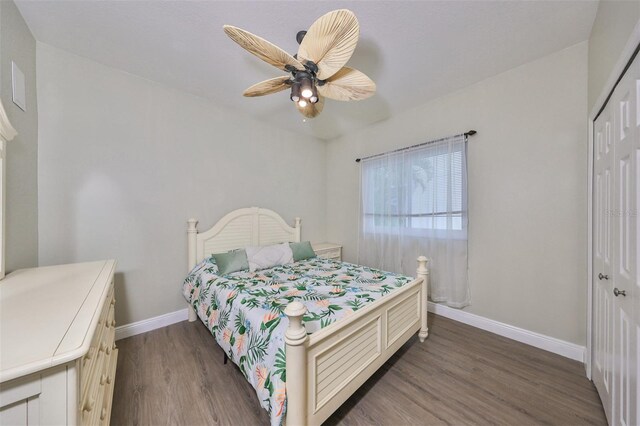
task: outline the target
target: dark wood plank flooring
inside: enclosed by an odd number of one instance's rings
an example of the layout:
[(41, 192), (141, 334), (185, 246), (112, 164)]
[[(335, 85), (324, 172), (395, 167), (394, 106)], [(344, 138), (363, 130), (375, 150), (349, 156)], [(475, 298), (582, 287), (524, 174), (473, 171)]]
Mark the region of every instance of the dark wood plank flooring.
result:
[[(493, 424), (506, 425), (606, 425), (606, 419), (594, 386), (585, 376), (582, 364), (442, 317), (430, 315), (430, 336), (424, 344), (413, 338), (398, 352), (325, 423), (329, 425), (402, 425), (406, 424), (451, 425)], [(222, 363), (224, 354), (203, 324), (183, 322), (171, 326), (119, 341), (119, 355), (111, 421), (113, 425), (269, 425), (269, 417), (259, 404), (253, 389), (234, 365)]]

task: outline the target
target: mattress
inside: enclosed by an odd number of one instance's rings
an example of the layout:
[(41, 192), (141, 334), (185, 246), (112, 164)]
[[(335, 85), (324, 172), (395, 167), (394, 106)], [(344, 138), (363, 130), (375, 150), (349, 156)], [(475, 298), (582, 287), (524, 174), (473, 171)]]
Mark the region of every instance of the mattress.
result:
[(262, 406), (269, 412), (272, 426), (283, 424), (286, 408), (286, 370), (284, 334), (289, 320), (284, 314), (285, 307), (292, 301), (298, 301), (304, 304), (308, 310), (302, 321), (310, 334), (352, 314), (378, 299), (410, 282), (413, 278), (343, 262), (320, 258), (315, 258), (254, 272), (242, 271), (220, 276), (213, 258), (207, 258), (192, 270), (183, 283), (183, 295), (196, 311), (198, 316), (211, 332), (220, 346), (241, 371), (255, 389)]

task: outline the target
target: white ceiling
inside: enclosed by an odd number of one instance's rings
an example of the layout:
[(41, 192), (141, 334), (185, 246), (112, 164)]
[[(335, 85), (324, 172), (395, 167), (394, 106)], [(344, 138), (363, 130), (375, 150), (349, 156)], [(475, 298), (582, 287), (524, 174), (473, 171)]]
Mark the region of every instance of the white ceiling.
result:
[[(207, 98), (220, 105), (247, 113), (251, 116), (294, 131), (330, 139), (376, 122), (437, 97), (587, 39), (597, 11), (597, 1), (286, 1), (49, 1), (15, 0), (34, 35), (38, 40), (110, 66)], [(361, 27), (360, 41), (349, 65), (364, 72), (376, 81), (378, 89), (375, 97), (359, 102), (340, 102), (327, 100), (323, 113), (315, 119), (304, 121), (284, 92), (260, 98), (244, 98), (241, 94), (247, 86), (283, 73), (245, 52), (222, 32), (222, 24), (232, 24), (261, 36), (293, 54), (297, 51), (295, 36), (298, 30), (307, 28), (315, 19), (328, 11), (347, 7), (355, 12)]]

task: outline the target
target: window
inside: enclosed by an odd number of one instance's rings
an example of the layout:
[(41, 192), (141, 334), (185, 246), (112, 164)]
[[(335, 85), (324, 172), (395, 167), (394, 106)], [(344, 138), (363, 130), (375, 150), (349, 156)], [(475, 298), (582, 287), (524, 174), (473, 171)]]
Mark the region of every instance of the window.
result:
[(365, 230), (377, 231), (387, 228), (403, 228), (407, 230), (462, 230), (465, 225), (464, 214), (466, 207), (466, 175), (465, 142), (454, 144), (446, 142), (389, 154), (364, 161), (362, 165), (362, 201), (363, 223)]
[(459, 308), (469, 304), (469, 289), (467, 277), (466, 147), (466, 136), (459, 135), (424, 145), (367, 159), (361, 160), (361, 221), (358, 244), (358, 263), (385, 270), (412, 275), (415, 269), (415, 259), (422, 254), (430, 259), (430, 294), (431, 300)]

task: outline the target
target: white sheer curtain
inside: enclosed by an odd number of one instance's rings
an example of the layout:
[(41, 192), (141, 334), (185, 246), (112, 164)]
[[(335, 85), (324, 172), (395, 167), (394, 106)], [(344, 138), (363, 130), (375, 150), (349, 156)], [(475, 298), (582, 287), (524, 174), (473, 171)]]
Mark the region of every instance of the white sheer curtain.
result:
[(360, 226), (357, 263), (415, 277), (416, 259), (420, 254), (430, 258), (430, 300), (459, 308), (468, 305), (470, 300), (467, 271), (467, 185), (466, 162), (466, 136), (459, 135), (406, 150), (385, 154), (361, 161), (361, 193)]

